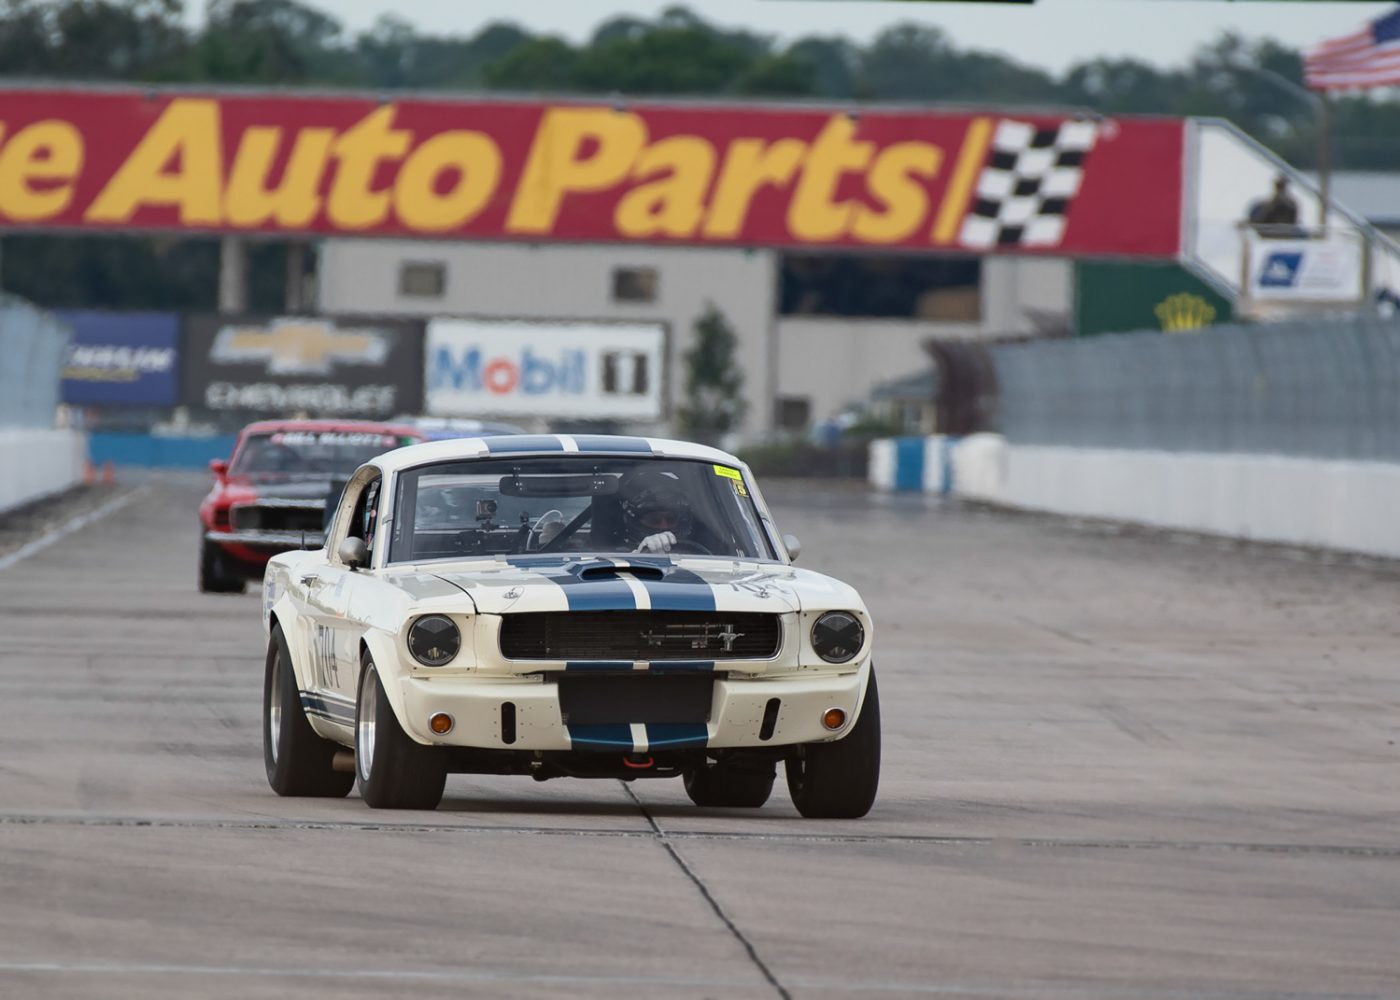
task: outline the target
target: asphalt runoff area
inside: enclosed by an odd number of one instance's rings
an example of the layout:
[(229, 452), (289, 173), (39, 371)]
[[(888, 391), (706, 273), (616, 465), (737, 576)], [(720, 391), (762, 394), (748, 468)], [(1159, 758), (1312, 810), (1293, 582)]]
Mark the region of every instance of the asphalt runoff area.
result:
[(257, 597), (202, 596), (195, 591), (198, 480), (152, 480), (96, 520), (0, 572), (0, 998), (601, 997), (1323, 998), (1400, 997), (1400, 566), (1358, 565), (1190, 539), (1136, 536), (819, 485), (769, 486), (782, 529), (802, 537), (803, 563), (859, 586), (875, 617), (886, 742), (881, 797), (860, 821), (802, 821), (781, 783), (761, 811), (695, 809), (678, 783), (451, 777), (443, 807), (432, 813), (373, 812), (358, 800), (279, 800), (266, 785), (259, 745), (263, 646)]

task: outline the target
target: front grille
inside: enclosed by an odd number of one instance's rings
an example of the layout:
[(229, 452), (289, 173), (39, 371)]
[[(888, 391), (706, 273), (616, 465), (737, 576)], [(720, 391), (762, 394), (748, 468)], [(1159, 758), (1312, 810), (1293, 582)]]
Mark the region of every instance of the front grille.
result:
[(782, 639), (779, 615), (758, 613), (661, 611), (605, 611), (597, 612), (550, 612), (505, 614), (499, 639), (503, 657), (515, 660), (604, 660), (637, 661), (768, 659), (777, 653)]
[(231, 511), (232, 526), (235, 531), (293, 531), (322, 532), (324, 515), (324, 504), (318, 501), (281, 504), (276, 503), (235, 505)]

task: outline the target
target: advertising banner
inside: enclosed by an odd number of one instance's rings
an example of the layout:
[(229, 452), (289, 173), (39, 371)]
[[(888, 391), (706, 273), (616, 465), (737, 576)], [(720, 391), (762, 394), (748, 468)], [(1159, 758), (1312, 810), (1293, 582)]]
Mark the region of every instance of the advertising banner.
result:
[(1186, 333), (1233, 320), (1232, 303), (1179, 264), (1156, 262), (1096, 261), (1076, 261), (1076, 333), (1080, 335), (1146, 331)]
[(703, 245), (827, 246), (929, 250), (1175, 257), (1180, 248), (1184, 120), (789, 106), (457, 100), (229, 94), (164, 90), (0, 89), (0, 193), (0, 226), (99, 231), (152, 230), (405, 236), (576, 242), (625, 241)]
[(435, 319), (428, 323), (424, 380), (427, 412), (436, 416), (536, 416), (587, 419), (657, 420), (662, 415), (662, 372), (665, 331), (661, 324), (485, 321), (466, 319)]
[(1326, 238), (1306, 239), (1256, 239), (1252, 241), (1250, 298), (1259, 302), (1357, 303), (1364, 297), (1363, 244), (1356, 234), (1349, 233)]
[(422, 323), (413, 320), (370, 318), (232, 318), (205, 314), (186, 319), (182, 372), (184, 404), (195, 409), (253, 415), (383, 419), (422, 410)]
[(61, 398), (64, 403), (75, 405), (125, 405), (167, 407), (177, 403), (179, 316), (163, 313), (117, 313), (94, 311), (61, 311), (54, 313), (74, 330), (62, 368)]

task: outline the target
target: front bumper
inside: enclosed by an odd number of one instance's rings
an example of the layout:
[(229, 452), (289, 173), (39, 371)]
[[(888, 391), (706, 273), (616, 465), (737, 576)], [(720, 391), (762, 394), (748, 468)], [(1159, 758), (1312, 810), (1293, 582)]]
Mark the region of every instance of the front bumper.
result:
[[(401, 679), (404, 710), (399, 720), (410, 736), (420, 743), (445, 746), (534, 751), (594, 750), (625, 753), (700, 748), (761, 748), (839, 739), (853, 728), (870, 670), (868, 657), (853, 673), (816, 672), (765, 678), (716, 677), (708, 722), (688, 726), (635, 724), (609, 727), (571, 727), (562, 720), (558, 684), (552, 680), (409, 676)], [(427, 726), (430, 716), (445, 712), (455, 720), (452, 730), (444, 736), (433, 735)], [(835, 733), (822, 726), (822, 715), (833, 707), (846, 711), (846, 725)], [(776, 723), (768, 740), (759, 734), (770, 698), (779, 700)], [(513, 743), (504, 742), (502, 723), (502, 705), (514, 704), (515, 728)]]
[(255, 550), (266, 556), (309, 547), (320, 547), (323, 537), (321, 532), (282, 531), (206, 531), (204, 538), (211, 543), (226, 547), (239, 547)]

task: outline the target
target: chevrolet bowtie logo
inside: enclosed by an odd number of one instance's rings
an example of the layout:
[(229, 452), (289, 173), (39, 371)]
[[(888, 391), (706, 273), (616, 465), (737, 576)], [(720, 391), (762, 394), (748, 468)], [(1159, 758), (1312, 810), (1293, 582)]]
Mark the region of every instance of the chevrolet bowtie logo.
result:
[(210, 354), (211, 361), (228, 364), (263, 363), (269, 375), (329, 375), (336, 364), (381, 365), (387, 357), (389, 346), (387, 335), (380, 331), (365, 329), (338, 329), (332, 322), (320, 320), (289, 319), (275, 321), (268, 327), (224, 326), (216, 335)]

